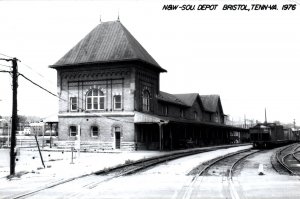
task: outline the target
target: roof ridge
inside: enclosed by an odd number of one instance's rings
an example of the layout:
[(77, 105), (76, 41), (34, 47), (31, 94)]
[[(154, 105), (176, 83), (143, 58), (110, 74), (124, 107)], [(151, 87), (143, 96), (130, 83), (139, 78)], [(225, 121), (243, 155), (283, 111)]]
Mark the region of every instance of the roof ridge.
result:
[[(122, 28), (122, 30), (128, 43), (130, 47), (130, 51), (134, 54), (136, 59), (140, 59), (138, 55), (138, 52), (133, 48), (131, 40), (129, 40), (132, 39), (134, 43), (135, 41), (135, 45), (136, 45), (148, 54), (149, 58), (153, 60), (150, 61), (156, 63), (156, 65), (160, 67), (160, 66), (148, 52), (140, 43), (127, 29), (120, 21), (118, 21), (120, 25)], [(149, 61), (143, 60), (145, 61), (150, 63)], [(143, 57), (144, 59), (144, 55), (142, 55)], [(127, 38), (130, 37), (130, 38), (131, 39)]]
[(128, 31), (127, 32), (129, 31), (124, 27), (120, 21), (117, 21), (118, 23), (121, 27), (122, 32), (129, 46), (129, 49), (132, 54), (133, 54), (135, 59), (138, 59), (138, 57), (135, 51), (132, 46), (131, 42), (129, 41), (127, 33), (124, 31), (124, 29)]
[(102, 22), (95, 27), (89, 32), (78, 42), (69, 50), (54, 64), (49, 67), (53, 68), (57, 68), (62, 66), (83, 64), (105, 62), (132, 60), (140, 61), (152, 66), (159, 70), (161, 72), (166, 72), (166, 70), (162, 68), (148, 52), (126, 28), (120, 21), (110, 21), (106, 22)]

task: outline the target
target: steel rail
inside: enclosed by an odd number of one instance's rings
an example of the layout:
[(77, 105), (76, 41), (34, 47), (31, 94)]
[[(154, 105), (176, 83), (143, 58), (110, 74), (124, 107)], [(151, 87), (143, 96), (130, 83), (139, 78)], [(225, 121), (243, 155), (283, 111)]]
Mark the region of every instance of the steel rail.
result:
[(244, 156), (240, 158), (235, 162), (234, 163), (231, 167), (229, 173), (229, 177), (228, 175), (229, 179), (231, 179), (232, 181), (233, 173), (234, 168), (238, 165), (238, 163), (251, 155), (252, 155), (260, 151), (261, 150), (257, 150)]
[(278, 154), (280, 154), (284, 151), (294, 146), (295, 144), (291, 145), (290, 145), (281, 149), (276, 152), (276, 158), (278, 163), (289, 173), (293, 175), (295, 175), (295, 174), (288, 166), (285, 162), (286, 161), (284, 161), (287, 156), (291, 154), (282, 155), (284, 156), (280, 157), (280, 155)]
[(199, 172), (199, 176), (201, 175), (211, 167), (215, 164), (227, 158), (243, 153), (249, 151), (251, 151), (252, 148), (248, 149), (247, 149), (232, 153), (225, 155), (219, 158), (218, 158), (214, 161), (208, 165), (203, 169)]
[(300, 159), (299, 158), (295, 156), (295, 154), (300, 153), (300, 151), (296, 151), (298, 150), (299, 147), (300, 149), (300, 145), (294, 149), (293, 154), (292, 154), (295, 159), (299, 162), (300, 162)]
[(75, 177), (65, 180), (62, 181), (56, 184), (47, 185), (38, 189), (12, 197), (10, 197), (14, 199), (21, 198), (25, 198), (29, 196), (35, 195), (37, 193), (47, 189), (55, 187), (59, 185), (64, 184), (77, 179), (89, 176), (94, 175), (108, 174), (127, 167), (134, 166), (139, 164), (143, 164), (141, 166), (127, 170), (129, 171), (123, 172), (119, 172), (121, 173), (114, 176), (98, 182), (90, 183), (89, 186), (90, 189), (95, 187), (99, 184), (125, 175), (131, 174), (136, 172), (161, 163), (164, 162), (188, 156), (211, 151), (227, 148), (231, 146), (233, 147), (244, 146), (247, 144), (241, 144), (239, 145), (227, 145), (217, 146), (213, 148), (203, 148), (193, 149), (177, 152), (175, 152), (171, 154), (162, 155), (160, 156), (143, 159), (131, 162), (126, 164), (120, 165), (106, 169), (94, 172), (90, 174), (86, 174), (81, 176)]
[[(235, 152), (228, 154), (225, 155), (218, 158), (217, 158), (211, 162), (206, 166), (196, 175), (195, 176), (190, 183), (187, 190), (184, 193), (182, 198), (185, 199), (189, 199), (192, 192), (194, 186), (196, 182), (200, 176), (203, 176), (204, 172), (205, 172), (214, 165), (219, 162), (230, 157), (232, 157), (252, 150), (252, 148), (248, 149), (247, 149)], [(247, 156), (252, 155), (252, 154), (257, 152), (260, 150), (258, 150), (252, 153), (248, 154), (235, 162), (234, 164)]]
[[(207, 151), (198, 152), (196, 151), (190, 151), (192, 152), (187, 152), (176, 154), (169, 155), (161, 157), (152, 158), (145, 160), (143, 160), (128, 164), (125, 166), (120, 167), (122, 168), (114, 168), (108, 172), (111, 173), (118, 171), (119, 169), (123, 169), (127, 167), (133, 166), (135, 167), (128, 169), (130, 170), (121, 171), (117, 174), (107, 179), (89, 184), (88, 188), (90, 189), (94, 188), (99, 184), (109, 181), (113, 179), (127, 175), (133, 174), (150, 167), (153, 166), (157, 165), (161, 163), (180, 158), (205, 152)], [(103, 174), (108, 174), (107, 172), (105, 173), (100, 173)], [(96, 174), (99, 175), (101, 174)]]
[(295, 159), (299, 162), (300, 162), (300, 159), (299, 158), (295, 156), (295, 154), (300, 153), (300, 151), (298, 151), (293, 153), (292, 154), (292, 155), (294, 158)]

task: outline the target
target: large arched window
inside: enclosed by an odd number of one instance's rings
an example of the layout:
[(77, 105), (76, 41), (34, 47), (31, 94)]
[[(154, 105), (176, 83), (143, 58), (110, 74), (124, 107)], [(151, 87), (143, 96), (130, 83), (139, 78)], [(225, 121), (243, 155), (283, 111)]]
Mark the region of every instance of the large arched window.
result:
[(86, 109), (89, 110), (104, 110), (105, 106), (105, 97), (104, 93), (100, 90), (96, 89), (91, 89), (91, 90), (87, 92), (86, 97)]
[(150, 110), (150, 92), (148, 90), (144, 90), (143, 92), (142, 99), (143, 111), (145, 111), (149, 112)]

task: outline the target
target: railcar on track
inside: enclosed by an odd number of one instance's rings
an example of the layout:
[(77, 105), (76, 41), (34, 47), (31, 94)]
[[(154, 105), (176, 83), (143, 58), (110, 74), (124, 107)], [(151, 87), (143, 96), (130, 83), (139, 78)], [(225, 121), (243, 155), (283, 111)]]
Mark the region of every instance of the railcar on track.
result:
[(260, 123), (249, 129), (250, 135), (251, 140), (254, 148), (269, 148), (281, 146), (292, 143), (298, 141), (298, 139), (295, 133), (290, 129), (286, 129), (281, 125), (279, 125), (275, 123)]

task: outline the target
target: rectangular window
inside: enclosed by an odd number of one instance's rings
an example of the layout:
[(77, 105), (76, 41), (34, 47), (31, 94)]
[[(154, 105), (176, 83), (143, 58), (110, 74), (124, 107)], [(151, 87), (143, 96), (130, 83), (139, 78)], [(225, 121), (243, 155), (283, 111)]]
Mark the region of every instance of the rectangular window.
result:
[(105, 103), (104, 97), (100, 97), (100, 102), (99, 106), (100, 104), (100, 109), (103, 110), (104, 108), (104, 101)]
[(180, 109), (180, 117), (183, 118), (184, 116), (184, 110), (182, 109)]
[(75, 126), (70, 126), (69, 133), (70, 131), (70, 137), (75, 137), (77, 134), (77, 127)]
[(114, 109), (116, 110), (120, 110), (122, 108), (121, 95), (115, 95), (114, 98)]
[(77, 111), (77, 97), (70, 97), (70, 110), (73, 111)]
[(91, 129), (91, 133), (92, 137), (98, 137), (99, 131), (98, 133), (99, 130), (97, 126), (92, 126)]
[(93, 109), (96, 110), (98, 109), (98, 97), (94, 97), (93, 100)]
[(92, 109), (92, 98), (87, 98), (87, 109), (90, 110)]
[(168, 115), (168, 106), (167, 105), (163, 105), (162, 108), (162, 114), (166, 116)]

